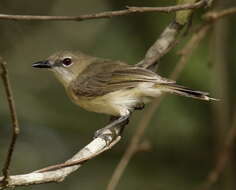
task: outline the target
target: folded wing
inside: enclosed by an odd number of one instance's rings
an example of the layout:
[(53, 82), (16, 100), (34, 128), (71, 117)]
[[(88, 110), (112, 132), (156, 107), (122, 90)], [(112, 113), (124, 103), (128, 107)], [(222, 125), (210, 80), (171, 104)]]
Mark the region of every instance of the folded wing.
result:
[(166, 84), (175, 83), (175, 82), (168, 79), (163, 78), (159, 76), (155, 73), (149, 70), (138, 67), (135, 67), (118, 61), (114, 62), (107, 60), (97, 60), (97, 61), (89, 65), (77, 78), (71, 85), (70, 87), (77, 96), (93, 97), (100, 96), (104, 95), (108, 93), (124, 89), (135, 88), (139, 83), (144, 82), (149, 82), (162, 84)]

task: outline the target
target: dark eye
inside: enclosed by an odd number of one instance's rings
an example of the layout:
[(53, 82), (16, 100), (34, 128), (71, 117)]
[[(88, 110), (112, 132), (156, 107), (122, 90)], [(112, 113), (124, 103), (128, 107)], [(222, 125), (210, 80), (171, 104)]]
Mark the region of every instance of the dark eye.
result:
[(68, 66), (72, 64), (72, 62), (71, 58), (65, 58), (65, 60), (64, 58), (62, 62), (64, 66)]

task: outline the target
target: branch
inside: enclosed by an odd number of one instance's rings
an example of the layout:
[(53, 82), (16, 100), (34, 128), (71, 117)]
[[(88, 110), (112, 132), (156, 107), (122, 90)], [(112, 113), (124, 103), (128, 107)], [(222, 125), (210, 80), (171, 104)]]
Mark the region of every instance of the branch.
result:
[[(118, 143), (121, 138), (120, 134), (123, 126), (116, 126), (114, 135), (114, 130), (108, 129), (106, 130), (100, 135), (83, 148), (70, 159), (63, 164), (60, 164), (31, 172), (32, 173), (10, 176), (8, 182), (5, 186), (0, 183), (0, 189), (4, 189), (6, 187), (25, 186), (29, 185), (46, 183), (53, 182), (60, 182), (64, 180), (67, 176), (81, 167), (83, 163), (108, 150), (116, 144)], [(3, 177), (0, 177), (0, 182), (3, 182)]]
[(206, 25), (202, 24), (204, 25), (199, 26), (195, 32), (195, 33), (189, 41), (182, 50), (177, 53), (180, 55), (181, 55), (181, 57), (178, 64), (177, 64), (175, 69), (173, 73), (171, 74), (170, 78), (174, 79), (175, 80), (177, 79), (179, 74), (184, 68), (187, 62), (187, 61), (190, 57), (193, 50), (194, 49), (198, 46), (200, 41), (205, 37), (207, 33), (210, 29), (213, 26), (211, 25)]
[(156, 41), (148, 50), (143, 60), (142, 60), (136, 65), (145, 68), (152, 69), (150, 70), (155, 70), (155, 63), (171, 49), (176, 45), (177, 38), (183, 26), (179, 24), (174, 20), (174, 21), (169, 24), (164, 30), (160, 36)]
[(20, 21), (24, 20), (24, 21), (28, 20), (49, 21), (80, 21), (96, 19), (100, 19), (109, 18), (117, 16), (123, 16), (135, 13), (157, 12), (162, 12), (167, 13), (182, 10), (191, 9), (195, 9), (200, 7), (204, 4), (205, 0), (198, 1), (200, 2), (186, 4), (173, 6), (161, 7), (127, 7), (127, 9), (115, 11), (109, 11), (98, 13), (81, 15), (79, 16), (51, 16), (31, 15), (16, 15), (0, 14), (0, 20), (11, 20)]
[(213, 11), (206, 13), (203, 17), (204, 20), (209, 21), (214, 21), (224, 17), (227, 16), (234, 14), (236, 14), (236, 7), (232, 7), (232, 8), (225, 9), (220, 11)]
[(0, 58), (0, 64), (1, 68), (0, 73), (2, 79), (6, 94), (10, 112), (12, 123), (12, 134), (11, 141), (9, 146), (8, 151), (4, 165), (2, 170), (3, 176), (4, 176), (2, 181), (3, 185), (6, 185), (8, 180), (9, 174), (9, 169), (12, 158), (13, 153), (15, 146), (16, 140), (20, 130), (19, 127), (17, 116), (14, 99), (12, 93), (12, 91), (8, 75), (8, 71), (6, 67), (6, 61), (5, 63), (1, 57)]

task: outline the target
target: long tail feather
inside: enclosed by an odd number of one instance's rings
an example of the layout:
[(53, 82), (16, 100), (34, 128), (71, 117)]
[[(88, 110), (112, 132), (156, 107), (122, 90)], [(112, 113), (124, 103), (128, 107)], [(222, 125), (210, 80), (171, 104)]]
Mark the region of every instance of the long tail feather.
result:
[(218, 101), (218, 99), (213, 98), (209, 97), (209, 93), (201, 91), (198, 91), (187, 88), (186, 87), (175, 84), (170, 84), (172, 83), (168, 84), (160, 85), (162, 86), (164, 91), (175, 94), (187, 97), (189, 97), (202, 100), (209, 101)]

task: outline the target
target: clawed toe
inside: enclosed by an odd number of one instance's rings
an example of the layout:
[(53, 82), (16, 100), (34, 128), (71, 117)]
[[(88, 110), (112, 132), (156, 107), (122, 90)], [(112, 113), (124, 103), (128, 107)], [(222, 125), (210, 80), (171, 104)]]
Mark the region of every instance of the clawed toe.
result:
[(137, 110), (143, 110), (145, 106), (145, 104), (143, 103), (139, 103), (141, 104), (136, 105), (134, 109)]

